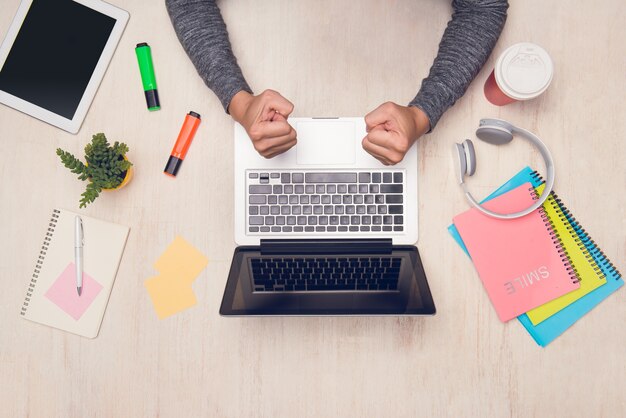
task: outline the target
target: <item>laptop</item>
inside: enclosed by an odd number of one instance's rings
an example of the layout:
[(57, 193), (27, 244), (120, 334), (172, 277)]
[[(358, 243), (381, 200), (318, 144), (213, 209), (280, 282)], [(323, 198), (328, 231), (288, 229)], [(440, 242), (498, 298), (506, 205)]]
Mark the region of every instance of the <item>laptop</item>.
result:
[(227, 316), (352, 315), (432, 315), (436, 311), (418, 251), (414, 245), (418, 239), (417, 168), (417, 147), (413, 146), (400, 164), (390, 167), (385, 166), (362, 149), (361, 143), (366, 134), (364, 118), (292, 118), (288, 120), (298, 134), (298, 145), (271, 160), (258, 155), (242, 125), (235, 125), (235, 238), (238, 246), (235, 251), (219, 314)]

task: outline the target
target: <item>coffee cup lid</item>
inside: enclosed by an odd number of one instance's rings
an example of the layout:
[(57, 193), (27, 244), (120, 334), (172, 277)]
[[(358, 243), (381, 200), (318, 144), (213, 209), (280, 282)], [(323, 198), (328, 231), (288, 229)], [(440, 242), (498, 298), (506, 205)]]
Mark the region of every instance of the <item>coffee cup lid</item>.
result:
[(495, 78), (499, 88), (508, 96), (517, 100), (527, 100), (538, 96), (546, 90), (552, 80), (553, 72), (553, 64), (549, 55), (544, 49), (537, 45), (532, 43), (523, 42), (513, 45), (505, 50), (499, 57), (495, 67)]

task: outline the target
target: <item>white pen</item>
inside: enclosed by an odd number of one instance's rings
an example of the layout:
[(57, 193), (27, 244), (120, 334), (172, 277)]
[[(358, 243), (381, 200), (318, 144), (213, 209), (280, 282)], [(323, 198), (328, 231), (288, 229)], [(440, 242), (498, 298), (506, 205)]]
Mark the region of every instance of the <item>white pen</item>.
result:
[(82, 293), (83, 279), (83, 251), (84, 237), (82, 221), (81, 217), (76, 215), (75, 220), (75, 247), (74, 245), (75, 259), (76, 276), (77, 290), (79, 297)]

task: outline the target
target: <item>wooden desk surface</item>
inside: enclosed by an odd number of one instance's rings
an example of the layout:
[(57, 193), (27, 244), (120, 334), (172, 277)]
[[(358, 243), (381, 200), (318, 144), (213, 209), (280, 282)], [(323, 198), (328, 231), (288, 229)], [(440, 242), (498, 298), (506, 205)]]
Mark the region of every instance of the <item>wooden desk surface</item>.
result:
[[(557, 171), (556, 190), (621, 271), (625, 271), (625, 79), (626, 10), (620, 0), (563, 2), (534, 0), (512, 2), (506, 27), (491, 59), (461, 100), (441, 120), (434, 133), (419, 140), (419, 247), (439, 312), (434, 318), (299, 318), (221, 319), (218, 311), (233, 249), (233, 124), (196, 73), (174, 34), (162, 0), (111, 0), (131, 13), (130, 22), (79, 134), (74, 136), (0, 105), (1, 176), (0, 305), (0, 416), (17, 417), (263, 416), (268, 417), (347, 416), (614, 417), (626, 415), (626, 290), (613, 295), (547, 348), (538, 347), (518, 322), (500, 323), (471, 264), (446, 231), (452, 217), (468, 207), (453, 177), (452, 143), (472, 136), (480, 117), (502, 117), (537, 133), (554, 153)], [(384, 101), (409, 102), (427, 73), (451, 10), (449, 2), (436, 0), (363, 1), (359, 2), (232, 0), (221, 4), (236, 54), (252, 87), (258, 91), (273, 87), (296, 104), (294, 116), (362, 116)], [(46, 223), (53, 206), (76, 210), (83, 185), (58, 162), (57, 146), (78, 153), (97, 131), (129, 144), (137, 175), (125, 190), (102, 196), (83, 213), (132, 227), (99, 337), (92, 341), (22, 320), (18, 314)], [(554, 58), (556, 72), (550, 89), (537, 100), (498, 108), (485, 101), (481, 89), (500, 51), (521, 40), (542, 44)], [(152, 264), (177, 233), (185, 237), (210, 258), (209, 266), (194, 284), (198, 305), (166, 320), (158, 320), (142, 283), (155, 273)], [(523, 141), (517, 141), (503, 149), (478, 143), (479, 170), (470, 183), (475, 194), (482, 197), (525, 165), (542, 168), (540, 156)], [(177, 180), (161, 173), (186, 112), (192, 109), (202, 114), (203, 123)], [(135, 44), (146, 40), (152, 47), (163, 110), (147, 112), (134, 53)], [(5, 34), (20, 0), (4, 0), (0, 18), (0, 34)]]

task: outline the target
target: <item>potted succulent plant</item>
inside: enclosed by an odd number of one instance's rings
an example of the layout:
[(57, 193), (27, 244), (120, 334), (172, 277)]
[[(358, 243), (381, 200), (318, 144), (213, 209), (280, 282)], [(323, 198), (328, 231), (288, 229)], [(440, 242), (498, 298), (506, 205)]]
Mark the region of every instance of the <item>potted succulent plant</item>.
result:
[(70, 169), (72, 173), (78, 174), (79, 180), (88, 181), (86, 189), (81, 195), (80, 204), (81, 209), (96, 199), (102, 190), (116, 190), (126, 186), (132, 177), (132, 165), (125, 156), (129, 150), (127, 145), (117, 141), (111, 146), (102, 132), (92, 136), (92, 141), (85, 146), (85, 164), (70, 153), (58, 148), (56, 152), (64, 166)]

